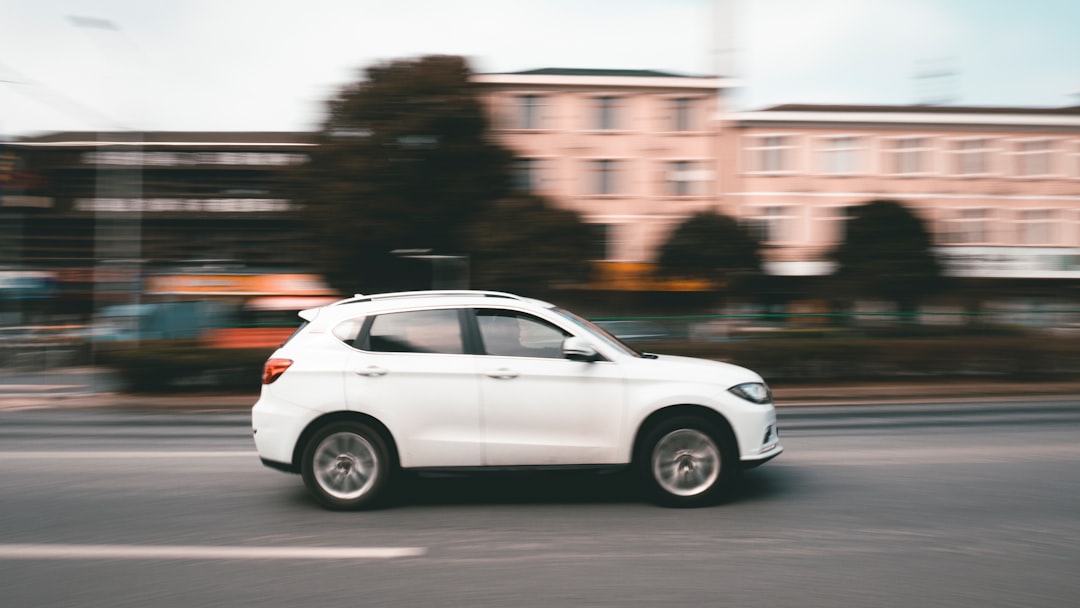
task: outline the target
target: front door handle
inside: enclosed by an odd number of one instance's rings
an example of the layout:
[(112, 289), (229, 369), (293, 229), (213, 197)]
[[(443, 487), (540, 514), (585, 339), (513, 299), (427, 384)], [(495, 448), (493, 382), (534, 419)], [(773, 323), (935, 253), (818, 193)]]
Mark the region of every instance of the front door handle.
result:
[(512, 379), (519, 376), (519, 372), (506, 368), (501, 368), (496, 370), (492, 370), (484, 373), (489, 377), (497, 379)]
[(357, 370), (355, 373), (358, 375), (370, 377), (376, 377), (386, 375), (389, 371), (385, 369), (377, 366), (370, 366), (361, 370)]

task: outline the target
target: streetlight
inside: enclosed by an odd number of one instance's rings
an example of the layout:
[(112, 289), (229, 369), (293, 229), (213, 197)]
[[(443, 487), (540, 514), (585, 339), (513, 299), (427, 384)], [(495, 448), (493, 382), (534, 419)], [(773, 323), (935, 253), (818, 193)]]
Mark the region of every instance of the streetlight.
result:
[[(95, 203), (93, 210), (95, 221), (94, 297), (93, 310), (96, 314), (108, 300), (113, 290), (106, 284), (115, 274), (125, 286), (118, 288), (122, 295), (126, 290), (136, 315), (135, 322), (141, 327), (139, 312), (141, 300), (142, 208), (143, 191), (141, 154), (143, 147), (142, 132), (128, 127), (122, 127), (107, 134), (99, 130), (97, 150), (102, 150), (107, 147), (119, 146), (136, 153), (140, 160), (136, 163), (107, 171), (102, 169), (102, 155), (91, 156), (96, 164)], [(118, 26), (110, 20), (81, 16), (67, 16), (73, 26), (90, 31), (107, 33), (111, 36), (122, 36), (132, 55), (138, 55), (136, 46), (126, 39)], [(101, 206), (102, 199), (129, 200), (131, 204), (109, 212), (109, 221), (105, 221)], [(119, 54), (99, 39), (96, 43), (108, 54)], [(137, 330), (135, 334), (136, 346), (141, 332)], [(124, 62), (109, 62), (114, 66)]]

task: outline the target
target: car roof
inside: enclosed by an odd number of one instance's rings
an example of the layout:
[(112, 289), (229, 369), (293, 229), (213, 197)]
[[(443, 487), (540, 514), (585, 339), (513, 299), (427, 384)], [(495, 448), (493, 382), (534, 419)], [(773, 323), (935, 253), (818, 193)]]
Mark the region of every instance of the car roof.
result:
[(329, 313), (332, 320), (353, 315), (359, 312), (380, 312), (401, 308), (410, 308), (418, 305), (427, 306), (452, 306), (506, 304), (520, 303), (526, 307), (555, 308), (552, 304), (539, 300), (505, 292), (474, 290), (424, 290), (367, 294), (359, 294), (323, 306), (300, 311), (300, 317), (308, 321), (312, 321)]

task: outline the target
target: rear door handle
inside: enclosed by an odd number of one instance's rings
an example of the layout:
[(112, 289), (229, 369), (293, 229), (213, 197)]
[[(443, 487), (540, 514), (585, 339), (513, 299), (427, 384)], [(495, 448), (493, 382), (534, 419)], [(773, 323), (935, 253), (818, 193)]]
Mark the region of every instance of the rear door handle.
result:
[(386, 375), (389, 371), (385, 369), (377, 366), (371, 366), (354, 372), (358, 375), (372, 377), (376, 377)]
[(485, 375), (492, 378), (499, 379), (512, 379), (519, 376), (519, 372), (506, 368), (501, 368), (499, 369), (485, 372)]

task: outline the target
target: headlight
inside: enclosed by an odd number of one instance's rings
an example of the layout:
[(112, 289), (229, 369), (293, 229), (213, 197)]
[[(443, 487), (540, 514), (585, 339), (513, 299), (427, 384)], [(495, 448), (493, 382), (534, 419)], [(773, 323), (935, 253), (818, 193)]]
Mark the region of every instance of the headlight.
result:
[(772, 396), (769, 388), (765, 383), (751, 382), (737, 385), (727, 390), (735, 395), (748, 401), (759, 404), (766, 404), (772, 402)]

